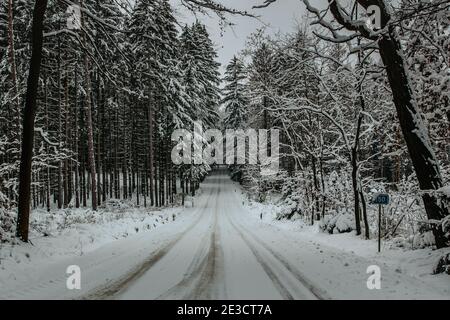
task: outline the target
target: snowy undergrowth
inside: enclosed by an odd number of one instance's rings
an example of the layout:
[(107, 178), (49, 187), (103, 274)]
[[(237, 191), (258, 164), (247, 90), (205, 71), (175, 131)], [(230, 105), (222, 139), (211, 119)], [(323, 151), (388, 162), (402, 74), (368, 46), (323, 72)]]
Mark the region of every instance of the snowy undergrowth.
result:
[(30, 265), (39, 265), (49, 259), (53, 260), (73, 256), (81, 256), (115, 240), (121, 239), (144, 232), (150, 232), (159, 226), (170, 223), (176, 220), (182, 211), (182, 207), (165, 208), (160, 210), (153, 208), (138, 207), (127, 201), (109, 201), (96, 212), (89, 209), (78, 209), (72, 208), (48, 212), (41, 209), (34, 210), (31, 215), (30, 228), (30, 244), (21, 243), (11, 237), (11, 232), (2, 239), (14, 239), (11, 241), (0, 243), (0, 270), (8, 270), (12, 268), (25, 268)]
[[(413, 249), (420, 249), (434, 246), (435, 244), (430, 222), (427, 218), (419, 192), (415, 190), (402, 190), (396, 191), (387, 191), (392, 199), (389, 205), (383, 207), (382, 220), (383, 238), (387, 240), (391, 246)], [(311, 223), (311, 217), (315, 203), (310, 203), (304, 194), (298, 191), (292, 192), (285, 196), (285, 187), (281, 193), (270, 191), (264, 194), (263, 201), (259, 201), (252, 193), (247, 192), (247, 199), (261, 202), (272, 209), (268, 211), (271, 219), (295, 221), (303, 219), (307, 225)], [(343, 195), (334, 194), (334, 198), (327, 194), (327, 204), (324, 216), (317, 222), (321, 230), (330, 234), (345, 233), (355, 231), (355, 220), (352, 199), (343, 197)], [(371, 238), (378, 236), (378, 206), (367, 203), (367, 216)], [(450, 221), (448, 217), (441, 222), (443, 230), (450, 235)], [(379, 188), (373, 188), (365, 196), (368, 203), (376, 190), (386, 191), (379, 185), (375, 185)], [(318, 212), (322, 215), (321, 206)], [(364, 229), (363, 221), (361, 221), (362, 228)]]
[[(277, 201), (280, 198), (274, 197), (268, 197), (265, 203), (261, 203), (251, 200), (243, 192), (244, 204), (248, 211), (254, 218), (283, 230), (289, 232), (302, 240), (326, 246), (344, 251), (373, 261), (381, 266), (385, 266), (399, 273), (422, 279), (425, 278), (436, 286), (443, 288), (450, 288), (450, 280), (448, 276), (444, 274), (438, 275), (432, 275), (441, 260), (441, 268), (447, 268), (442, 261), (442, 257), (450, 256), (450, 248), (435, 250), (431, 247), (423, 247), (419, 248), (411, 246), (404, 246), (404, 241), (400, 246), (398, 237), (382, 241), (382, 253), (377, 253), (377, 238), (372, 236), (372, 240), (365, 240), (361, 237), (357, 236), (354, 231), (345, 233), (329, 232), (329, 230), (323, 230), (323, 225), (317, 222), (312, 226), (305, 222), (301, 216), (296, 213), (291, 220), (279, 220), (278, 217), (287, 210), (286, 206)], [(342, 228), (348, 225), (347, 217), (338, 220), (335, 215), (335, 224)]]

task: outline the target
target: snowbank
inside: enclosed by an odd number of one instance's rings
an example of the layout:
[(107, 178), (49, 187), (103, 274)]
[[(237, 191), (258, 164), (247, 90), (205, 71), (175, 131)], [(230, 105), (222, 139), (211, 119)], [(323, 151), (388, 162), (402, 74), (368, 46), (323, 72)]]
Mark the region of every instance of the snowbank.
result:
[(32, 212), (30, 244), (18, 243), (0, 243), (0, 288), (9, 288), (10, 290), (27, 286), (27, 282), (34, 273), (43, 271), (45, 266), (69, 260), (73, 257), (83, 256), (117, 240), (153, 231), (161, 226), (171, 224), (182, 218), (182, 208), (166, 208), (161, 210), (136, 207), (129, 203), (121, 201), (110, 201), (96, 212), (88, 209), (74, 209), (60, 210), (48, 213), (44, 210), (36, 210)]
[[(434, 275), (438, 266), (440, 272), (448, 272), (448, 260), (442, 262), (443, 257), (450, 257), (450, 248), (435, 250), (429, 247), (418, 249), (414, 247), (400, 247), (395, 243), (397, 239), (382, 242), (382, 253), (377, 253), (377, 239), (365, 240), (357, 236), (354, 231), (343, 233), (337, 232), (348, 229), (352, 224), (350, 215), (346, 214), (326, 218), (322, 224), (317, 223), (313, 226), (307, 225), (299, 218), (293, 222), (288, 220), (276, 220), (277, 213), (284, 209), (271, 203), (266, 204), (247, 202), (245, 207), (253, 219), (258, 219), (263, 223), (286, 231), (296, 241), (309, 243), (333, 250), (338, 250), (367, 260), (382, 267), (427, 283), (441, 292), (450, 295), (450, 278), (446, 274)], [(324, 233), (321, 228), (326, 227)], [(402, 246), (407, 242), (402, 241)], [(438, 260), (442, 263), (437, 265)]]
[(355, 221), (353, 216), (349, 214), (340, 214), (336, 215), (327, 215), (320, 221), (319, 226), (321, 230), (330, 234), (346, 233), (350, 232), (354, 230)]

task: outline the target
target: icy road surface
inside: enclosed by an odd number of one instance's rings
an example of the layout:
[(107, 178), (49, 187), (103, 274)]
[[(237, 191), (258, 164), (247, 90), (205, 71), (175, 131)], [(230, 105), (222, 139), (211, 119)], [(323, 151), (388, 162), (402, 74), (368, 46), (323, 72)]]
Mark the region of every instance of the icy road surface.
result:
[[(31, 277), (29, 286), (14, 289), (3, 295), (0, 288), (0, 298), (51, 299), (450, 299), (450, 294), (442, 292), (419, 279), (399, 273), (384, 266), (380, 266), (382, 274), (382, 290), (368, 290), (367, 281), (370, 275), (366, 273), (367, 268), (374, 263), (358, 256), (297, 237), (296, 233), (281, 230), (274, 226), (263, 223), (247, 212), (243, 205), (244, 198), (238, 185), (231, 181), (226, 172), (215, 172), (202, 185), (202, 194), (196, 198), (194, 207), (185, 209), (182, 216), (174, 222), (148, 232), (110, 243), (84, 255), (38, 267), (39, 271)], [(68, 265), (79, 265), (82, 273), (82, 290), (67, 290), (66, 285), (66, 269)]]

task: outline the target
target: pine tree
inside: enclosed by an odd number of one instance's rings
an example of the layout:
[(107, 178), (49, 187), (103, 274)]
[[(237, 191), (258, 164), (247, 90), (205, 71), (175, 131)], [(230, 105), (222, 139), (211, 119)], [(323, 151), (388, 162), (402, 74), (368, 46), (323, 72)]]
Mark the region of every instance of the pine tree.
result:
[(227, 66), (224, 80), (226, 84), (223, 90), (223, 98), (221, 102), (225, 106), (226, 115), (224, 122), (225, 127), (229, 129), (240, 129), (246, 120), (246, 115), (245, 108), (248, 102), (245, 92), (244, 79), (245, 79), (244, 70), (244, 66), (241, 60), (240, 60), (235, 56)]
[(32, 176), (32, 162), (33, 152), (35, 117), (37, 109), (37, 104), (36, 104), (42, 55), (43, 35), (45, 14), (47, 7), (47, 0), (37, 0), (34, 7), (32, 33), (33, 37), (32, 54), (30, 62), (30, 69), (28, 77), (26, 100), (24, 109), (23, 128), (22, 149), (20, 171), (20, 176), (17, 229), (17, 235), (22, 241), (27, 242), (28, 237), (30, 210), (30, 202), (31, 196), (30, 192)]

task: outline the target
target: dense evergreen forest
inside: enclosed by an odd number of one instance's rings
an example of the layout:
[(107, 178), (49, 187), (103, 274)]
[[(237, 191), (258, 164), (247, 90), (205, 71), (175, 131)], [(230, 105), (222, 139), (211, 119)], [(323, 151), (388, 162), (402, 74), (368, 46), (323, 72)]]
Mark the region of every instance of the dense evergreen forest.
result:
[[(37, 94), (37, 108), (34, 132), (31, 196), (31, 207), (45, 207), (50, 211), (54, 204), (59, 208), (89, 206), (95, 209), (109, 199), (122, 199), (133, 198), (137, 205), (163, 206), (174, 202), (177, 178), (181, 179), (183, 192), (193, 194), (206, 171), (205, 165), (175, 168), (170, 160), (171, 144), (171, 133), (174, 129), (186, 126), (194, 120), (202, 120), (207, 127), (218, 122), (219, 87), (220, 77), (213, 45), (204, 26), (199, 23), (179, 28), (168, 1), (154, 1), (146, 0), (137, 2), (135, 7), (120, 6), (116, 1), (86, 1), (81, 4), (81, 30), (67, 28), (69, 1), (49, 1), (44, 25), (42, 63)], [(1, 44), (1, 162), (1, 204), (4, 209), (17, 205), (19, 197), (19, 177), (23, 105), (26, 91), (31, 45), (33, 3), (29, 1), (2, 1)]]

